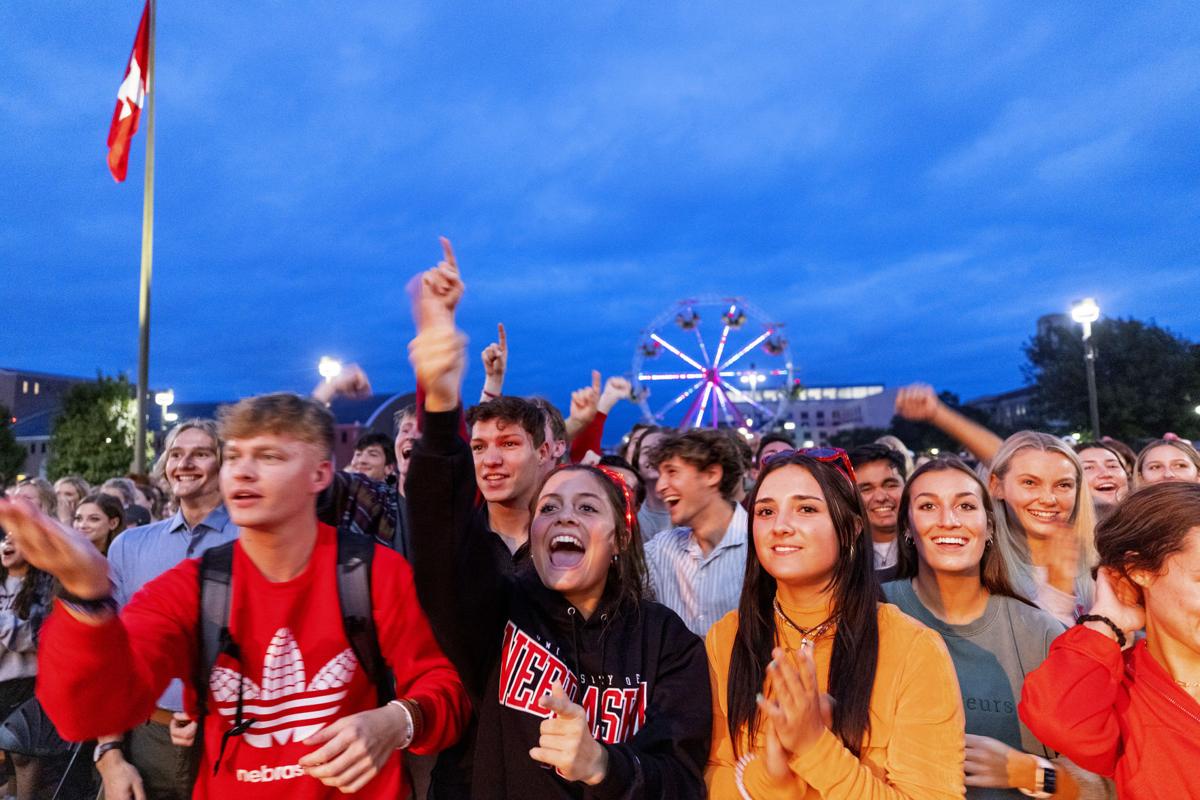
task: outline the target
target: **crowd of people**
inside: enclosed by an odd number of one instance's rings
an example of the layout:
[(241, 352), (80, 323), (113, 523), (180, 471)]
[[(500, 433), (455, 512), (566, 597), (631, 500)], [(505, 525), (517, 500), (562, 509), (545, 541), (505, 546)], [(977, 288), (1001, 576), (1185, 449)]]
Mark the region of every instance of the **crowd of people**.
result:
[(1200, 628), (1200, 457), (1191, 443), (1169, 434), (1135, 450), (1110, 438), (1080, 443), (1029, 430), (1003, 439), (942, 403), (928, 385), (906, 386), (895, 400), (898, 415), (934, 426), (961, 444), (960, 455), (914, 456), (893, 436), (849, 450), (799, 447), (782, 431), (748, 439), (735, 430), (635, 426), (612, 453), (601, 447), (610, 410), (631, 395), (628, 380), (598, 375), (571, 396), (566, 418), (549, 400), (505, 395), (506, 330), (481, 353), (486, 383), (474, 406), (461, 395), (468, 348), (456, 320), (464, 283), (448, 241), (441, 262), (413, 282), (416, 335), (408, 347), (419, 399), (394, 417), (394, 435), (364, 434), (346, 468), (334, 468), (332, 398), (370, 393), (366, 372), (353, 365), (306, 397), (283, 393), (247, 398), (220, 410), (218, 420), (185, 420), (170, 432), (151, 476), (114, 477), (95, 488), (79, 477), (25, 480), (0, 501), (0, 743), (13, 797), (216, 798), (585, 798), (589, 800), (727, 798), (1200, 798)]

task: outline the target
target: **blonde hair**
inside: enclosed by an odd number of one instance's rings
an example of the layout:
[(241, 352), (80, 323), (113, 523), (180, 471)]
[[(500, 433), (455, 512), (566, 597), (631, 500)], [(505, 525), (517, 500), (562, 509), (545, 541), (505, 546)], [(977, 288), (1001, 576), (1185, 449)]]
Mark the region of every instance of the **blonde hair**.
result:
[(52, 484), (46, 479), (39, 477), (35, 477), (21, 480), (16, 487), (31, 486), (37, 491), (40, 509), (49, 516), (55, 516), (57, 512), (57, 497)]
[[(1093, 568), (1098, 562), (1095, 540), (1096, 517), (1088, 483), (1084, 478), (1082, 464), (1073, 449), (1060, 439), (1049, 434), (1032, 431), (1021, 431), (1006, 439), (992, 460), (989, 477), (994, 476), (1001, 483), (1009, 470), (1013, 459), (1020, 452), (1029, 449), (1059, 454), (1071, 462), (1076, 477), (1076, 496), (1070, 519), (1075, 534), (1080, 544), (1080, 557), (1075, 580), (1075, 595), (1077, 603), (1089, 607), (1094, 594)], [(997, 498), (994, 491), (992, 497), (995, 521), (997, 545), (1017, 589), (1028, 597), (1037, 598), (1039, 583), (1032, 560), (1026, 534), (1005, 500)]]
[(179, 423), (172, 428), (166, 435), (161, 451), (152, 468), (150, 476), (155, 482), (166, 481), (165, 468), (169, 452), (180, 435), (187, 430), (198, 430), (205, 434), (212, 440), (218, 466), (221, 462), (222, 452), (222, 444), (216, 421), (210, 419), (192, 418)]
[(1170, 446), (1180, 450), (1200, 471), (1200, 453), (1188, 441), (1173, 439), (1156, 439), (1147, 444), (1138, 454), (1134, 470), (1133, 480), (1135, 489), (1148, 485), (1142, 478), (1142, 470), (1146, 457), (1151, 450), (1161, 446)]
[(219, 440), (242, 439), (264, 434), (287, 435), (317, 447), (326, 458), (332, 455), (335, 436), (335, 419), (324, 406), (313, 400), (291, 393), (274, 393), (244, 399), (231, 406), (222, 407), (218, 413)]

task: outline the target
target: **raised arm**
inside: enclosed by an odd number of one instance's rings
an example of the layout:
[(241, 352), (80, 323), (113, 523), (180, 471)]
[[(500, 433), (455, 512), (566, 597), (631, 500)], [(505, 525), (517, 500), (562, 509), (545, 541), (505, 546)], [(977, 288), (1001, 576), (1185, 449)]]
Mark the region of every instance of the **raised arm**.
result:
[(0, 524), (14, 537), (30, 564), (58, 578), (66, 596), (44, 625), (40, 639), (38, 697), (63, 737), (78, 742), (119, 731), (129, 730), (145, 721), (171, 678), (188, 676), (195, 648), (194, 631), (198, 598), (195, 563), (185, 562), (150, 583), (116, 616), (106, 560), (81, 533), (65, 527), (21, 500), (0, 500)]
[(421, 436), (414, 444), (405, 486), (409, 517), (413, 570), (418, 595), (440, 644), (459, 671), (473, 697), (479, 698), (486, 680), (490, 654), (500, 646), (501, 578), (491, 560), (487, 541), (472, 541), (477, 527), (476, 488), (472, 453), (460, 434), (461, 383), (465, 365), (466, 337), (454, 327), (454, 310), (463, 289), (448, 241), (443, 243), (447, 259), (421, 276), (419, 293), (415, 300), (417, 335), (409, 345), (410, 357), (418, 382), (424, 387), (424, 419)]
[(503, 323), (498, 323), (498, 341), (490, 344), (482, 351), (481, 356), (485, 374), (485, 380), (480, 399), (480, 403), (501, 397), (507, 368), (508, 352), (506, 331)]
[(917, 383), (901, 388), (896, 396), (895, 409), (897, 414), (908, 420), (930, 424), (960, 443), (985, 465), (989, 465), (1003, 442), (1001, 438), (981, 425), (952, 409), (939, 399), (931, 386)]
[(592, 370), (592, 382), (590, 386), (580, 388), (572, 393), (569, 415), (565, 421), (566, 432), (568, 440), (573, 440), (592, 422), (598, 412), (598, 405), (601, 389), (601, 375), (599, 371)]

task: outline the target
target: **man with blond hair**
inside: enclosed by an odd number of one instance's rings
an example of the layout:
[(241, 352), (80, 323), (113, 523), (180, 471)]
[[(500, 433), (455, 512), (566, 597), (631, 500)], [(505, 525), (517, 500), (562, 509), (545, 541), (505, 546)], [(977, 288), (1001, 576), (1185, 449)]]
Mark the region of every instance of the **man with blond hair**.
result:
[[(378, 652), (391, 674), (386, 684), (373, 680), (348, 631), (340, 575), (342, 548), (360, 547), (364, 539), (318, 522), (314, 500), (332, 479), (333, 418), (319, 403), (286, 393), (246, 399), (221, 411), (220, 433), (224, 443), (219, 485), (231, 518), (240, 528), (239, 539), (196, 560), (186, 560), (150, 583), (117, 614), (105, 560), (85, 538), (20, 501), (0, 501), (0, 522), (17, 541), (30, 563), (54, 575), (63, 584), (60, 606), (47, 621), (41, 642), (39, 699), (63, 736), (83, 741), (108, 731), (126, 729), (145, 719), (170, 678), (192, 679), (185, 705), (202, 722), (196, 796), (312, 800), (356, 792), (363, 798), (402, 798), (406, 790), (399, 749), (427, 752), (444, 748), (460, 736), (468, 706), (459, 676), (438, 648), (416, 597), (410, 570), (401, 555), (369, 542), (368, 559), (349, 564), (369, 568), (370, 619)], [(207, 603), (215, 553), (228, 565), (223, 607)], [(203, 663), (212, 622), (221, 622), (220, 648), (211, 664)], [(399, 699), (381, 703), (385, 689)]]

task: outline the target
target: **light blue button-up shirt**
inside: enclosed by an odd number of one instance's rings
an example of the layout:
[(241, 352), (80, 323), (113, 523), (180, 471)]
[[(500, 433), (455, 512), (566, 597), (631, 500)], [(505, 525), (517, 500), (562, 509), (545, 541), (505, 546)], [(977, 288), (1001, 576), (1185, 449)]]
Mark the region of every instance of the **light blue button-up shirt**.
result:
[(657, 600), (677, 613), (689, 629), (703, 638), (711, 626), (728, 612), (738, 607), (744, 577), (747, 552), (748, 514), (741, 505), (735, 503), (731, 520), (722, 541), (705, 557), (690, 527), (677, 527), (661, 532), (645, 545), (644, 550), (649, 579)]
[[(120, 606), (126, 605), (132, 596), (147, 583), (175, 566), (185, 559), (198, 557), (207, 550), (235, 539), (239, 532), (222, 503), (193, 528), (189, 529), (181, 511), (168, 519), (124, 531), (113, 540), (108, 553), (110, 568), (115, 586), (115, 598)], [(174, 711), (183, 711), (183, 683), (178, 680), (173, 680), (157, 703), (160, 707)]]

